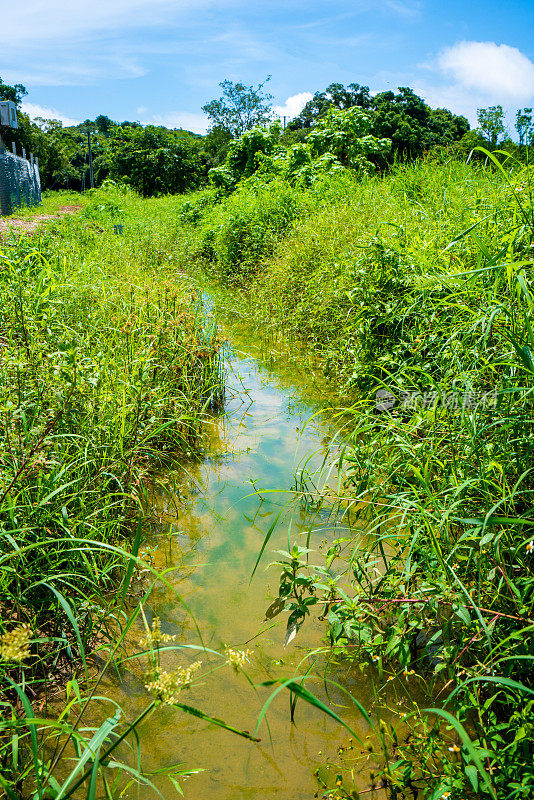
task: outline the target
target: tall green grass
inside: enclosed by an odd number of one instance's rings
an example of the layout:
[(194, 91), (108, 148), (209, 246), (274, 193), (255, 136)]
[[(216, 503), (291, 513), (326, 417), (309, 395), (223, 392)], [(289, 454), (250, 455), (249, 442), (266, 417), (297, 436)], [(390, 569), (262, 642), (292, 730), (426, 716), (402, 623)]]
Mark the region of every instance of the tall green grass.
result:
[[(307, 343), (340, 395), (351, 397), (351, 405), (339, 409), (340, 426), (337, 491), (311, 478), (300, 485), (302, 501), (330, 504), (335, 496), (351, 520), (365, 527), (365, 536), (336, 540), (326, 553), (292, 550), (282, 568), (279, 603), (289, 611), (288, 631), (298, 629), (315, 605), (325, 609), (332, 652), (348, 664), (358, 664), (376, 684), (378, 697), (393, 703), (395, 695), (414, 700), (414, 712), (388, 733), (382, 778), (391, 797), (460, 798), (528, 798), (534, 793), (531, 741), (534, 735), (533, 627), (534, 623), (534, 485), (532, 476), (534, 341), (532, 325), (534, 245), (533, 170), (502, 155), (483, 153), (477, 165), (438, 157), (394, 169), (389, 175), (357, 182), (348, 176), (329, 178), (307, 190), (295, 188), (294, 215), (267, 255), (261, 245), (248, 253), (244, 271), (236, 262), (228, 279), (228, 262), (221, 248), (202, 253), (225, 282), (244, 279), (248, 311), (280, 336)], [(239, 216), (256, 226), (255, 197), (246, 184), (218, 209), (227, 237), (247, 226)], [(275, 183), (264, 186), (273, 204), (280, 189)], [(435, 698), (426, 711), (417, 704), (423, 694)], [(389, 393), (386, 404), (375, 396), (378, 390)], [(260, 226), (269, 237), (268, 218)], [(196, 226), (210, 225), (210, 214)]]
[[(161, 214), (155, 227), (153, 215), (135, 195), (109, 188), (87, 196), (80, 216), (55, 223), (34, 238), (11, 236), (0, 245), (0, 701), (0, 785), (6, 797), (69, 797), (83, 782), (88, 797), (94, 797), (104, 765), (114, 759), (118, 741), (135, 732), (117, 708), (94, 735), (83, 734), (79, 724), (86, 705), (85, 678), (94, 671), (91, 653), (99, 649), (111, 664), (119, 657), (121, 641), (138, 612), (128, 613), (127, 593), (139, 559), (144, 517), (149, 513), (145, 495), (152, 474), (166, 459), (196, 459), (204, 453), (203, 424), (221, 405), (224, 391), (220, 345), (215, 327), (188, 280), (178, 280), (169, 272), (174, 242), (173, 216)], [(66, 741), (75, 744), (74, 774), (60, 785), (56, 774)], [(66, 705), (58, 720), (47, 718), (47, 702), (68, 682)], [(140, 769), (122, 765), (122, 774), (140, 780)]]

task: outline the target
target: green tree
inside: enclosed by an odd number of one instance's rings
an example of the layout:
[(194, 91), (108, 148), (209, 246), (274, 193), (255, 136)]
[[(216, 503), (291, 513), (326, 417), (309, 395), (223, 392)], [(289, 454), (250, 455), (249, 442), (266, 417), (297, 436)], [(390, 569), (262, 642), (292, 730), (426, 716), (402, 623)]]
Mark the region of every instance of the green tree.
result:
[(284, 140), (279, 122), (275, 122), (266, 128), (257, 127), (231, 142), (224, 165), (209, 170), (210, 179), (214, 185), (228, 192), (235, 190), (239, 182), (254, 175), (262, 182), (268, 182), (277, 176), (292, 183), (299, 182), (309, 186), (324, 173), (349, 169), (359, 174), (367, 174), (373, 171), (377, 164), (384, 163), (391, 146), (390, 140), (377, 138), (371, 134), (371, 115), (362, 108), (352, 107), (345, 109), (330, 107), (326, 115), (317, 122), (306, 141), (288, 145)]
[(97, 130), (102, 134), (107, 135), (115, 124), (108, 116), (102, 115), (96, 116), (95, 123), (94, 123)]
[(179, 193), (198, 186), (206, 171), (194, 137), (179, 131), (173, 131), (163, 127), (149, 126), (145, 127), (116, 126), (108, 139), (109, 145), (108, 153), (111, 177), (127, 183), (144, 196), (152, 196), (170, 193)]
[(460, 140), (469, 129), (469, 123), (465, 117), (456, 115), (445, 109), (432, 109), (408, 87), (400, 87), (397, 93), (392, 91), (382, 92), (372, 96), (368, 87), (353, 83), (346, 88), (342, 84), (333, 83), (323, 92), (316, 92), (312, 100), (308, 102), (299, 116), (289, 123), (288, 128), (292, 132), (313, 130), (332, 108), (343, 110), (355, 107), (363, 109), (371, 113), (372, 123), (370, 133), (379, 139), (388, 138), (392, 143), (391, 153), (404, 158), (413, 158), (438, 145), (449, 145)]
[(28, 94), (26, 88), (21, 84), (16, 84), (12, 86), (5, 84), (0, 77), (0, 101), (10, 100), (14, 102), (19, 108), (22, 98)]
[(265, 157), (274, 156), (277, 152), (285, 155), (285, 149), (280, 145), (281, 129), (279, 122), (275, 122), (267, 127), (257, 127), (242, 134), (239, 138), (233, 139), (230, 143), (225, 161), (222, 165), (210, 170), (210, 179), (215, 186), (229, 191), (233, 191), (241, 179), (249, 177), (255, 173), (262, 164)]
[(264, 91), (265, 84), (271, 79), (269, 75), (265, 81), (256, 87), (225, 80), (219, 84), (223, 91), (221, 97), (206, 104), (201, 108), (209, 118), (211, 130), (217, 129), (227, 134), (233, 138), (240, 136), (246, 131), (268, 123), (272, 115), (272, 95)]
[(516, 113), (516, 117), (515, 128), (518, 133), (520, 145), (532, 145), (534, 142), (534, 125), (532, 115), (532, 108), (524, 108), (518, 110)]
[(379, 139), (371, 134), (372, 122), (372, 115), (361, 108), (354, 106), (343, 110), (335, 107), (330, 107), (326, 115), (318, 121), (307, 141), (313, 156), (317, 158), (329, 154), (335, 157), (341, 165), (359, 172), (371, 172), (375, 167), (376, 160), (383, 159), (391, 150), (391, 140), (387, 138)]
[(407, 87), (400, 87), (397, 93), (389, 91), (373, 96), (371, 108), (374, 113), (372, 131), (375, 136), (389, 138), (392, 142), (392, 152), (403, 159), (411, 159), (419, 156), (436, 146), (448, 145), (460, 139), (469, 129), (469, 124), (465, 117), (458, 116), (445, 109), (431, 109), (424, 100)]
[(211, 167), (216, 167), (223, 163), (228, 153), (229, 147), (233, 139), (230, 133), (218, 127), (215, 127), (210, 129), (203, 139), (203, 148)]
[(500, 105), (490, 107), (477, 109), (477, 115), (479, 130), (492, 147), (496, 147), (505, 131), (503, 107)]
[(346, 88), (341, 83), (331, 83), (324, 92), (316, 92), (311, 100), (307, 102), (300, 114), (288, 124), (288, 129), (293, 131), (312, 128), (316, 122), (327, 114), (328, 111), (332, 106), (341, 110), (353, 107), (370, 108), (371, 100), (369, 87), (353, 83), (349, 84)]
[(73, 188), (77, 189), (81, 188), (81, 167), (75, 163), (80, 150), (81, 142), (70, 133), (70, 129), (65, 129), (59, 120), (38, 118), (37, 117), (31, 127), (30, 135), (33, 140), (33, 151), (38, 155), (42, 188), (50, 189)]

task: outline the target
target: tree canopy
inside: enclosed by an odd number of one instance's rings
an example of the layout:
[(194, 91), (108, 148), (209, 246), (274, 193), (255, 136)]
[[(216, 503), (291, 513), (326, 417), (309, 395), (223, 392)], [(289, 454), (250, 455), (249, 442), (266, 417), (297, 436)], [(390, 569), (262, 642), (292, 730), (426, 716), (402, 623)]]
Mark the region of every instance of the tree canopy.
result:
[(317, 92), (300, 113), (287, 127), (291, 130), (311, 129), (334, 108), (340, 110), (357, 107), (369, 112), (371, 121), (370, 133), (379, 139), (388, 138), (392, 143), (392, 153), (405, 158), (410, 158), (421, 154), (433, 146), (449, 144), (459, 140), (469, 129), (469, 124), (465, 117), (455, 115), (445, 109), (432, 109), (408, 87), (400, 87), (397, 93), (390, 91), (382, 92), (372, 96), (368, 87), (353, 83), (346, 87), (338, 83), (333, 83), (323, 92)]
[(209, 119), (211, 130), (219, 130), (234, 138), (257, 126), (268, 124), (272, 116), (272, 104), (273, 96), (264, 90), (265, 85), (270, 79), (270, 75), (264, 81), (256, 86), (247, 86), (239, 82), (235, 83), (229, 80), (225, 80), (219, 84), (223, 91), (221, 97), (204, 105), (202, 109)]
[(112, 129), (108, 147), (109, 169), (110, 177), (128, 184), (144, 196), (150, 196), (167, 193), (179, 193), (191, 188), (197, 188), (205, 172), (202, 160), (191, 136), (180, 131), (172, 131), (162, 127), (151, 126), (143, 127), (117, 126)]
[(351, 83), (345, 88), (341, 83), (331, 83), (324, 92), (316, 92), (311, 100), (306, 103), (302, 112), (289, 123), (287, 127), (291, 130), (310, 129), (332, 107), (340, 109), (345, 109), (357, 106), (365, 109), (370, 107), (371, 100), (369, 87), (361, 86), (356, 83)]
[(530, 145), (534, 144), (534, 125), (532, 113), (533, 109), (531, 108), (518, 109), (516, 113), (516, 118), (515, 127), (519, 137), (519, 141), (520, 145)]
[(0, 101), (7, 101), (5, 100), (13, 101), (18, 107), (23, 97), (27, 95), (27, 89), (21, 84), (16, 84), (12, 86), (5, 84), (0, 77)]
[(479, 128), (482, 134), (494, 148), (505, 133), (504, 116), (502, 105), (497, 105), (485, 109), (481, 108), (477, 110), (477, 115)]
[(324, 172), (348, 168), (357, 173), (367, 173), (377, 168), (385, 170), (394, 159), (411, 160), (439, 147), (451, 147), (459, 158), (466, 158), (475, 146), (517, 148), (523, 158), (534, 143), (534, 126), (531, 108), (518, 109), (515, 121), (519, 145), (506, 138), (503, 109), (499, 105), (478, 110), (479, 127), (471, 132), (466, 118), (443, 108), (433, 109), (409, 87), (372, 94), (368, 87), (358, 84), (331, 83), (324, 91), (318, 91), (285, 130), (273, 123), (272, 96), (265, 90), (270, 77), (255, 86), (227, 80), (221, 82), (222, 95), (203, 106), (211, 124), (205, 137), (182, 130), (142, 124), (138, 121), (116, 122), (104, 113), (73, 126), (65, 126), (58, 120), (39, 118), (32, 120), (19, 107), (27, 92), (22, 84), (9, 85), (0, 80), (0, 100), (14, 100), (18, 107), (18, 130), (1, 126), (0, 132), (7, 148), (14, 142), (20, 154), (22, 147), (38, 156), (43, 189), (83, 189), (87, 172), (87, 131), (91, 132), (94, 176), (97, 187), (107, 177), (127, 183), (144, 195), (188, 191), (210, 180), (227, 191), (242, 179), (262, 171), (265, 175), (276, 174), (290, 181), (302, 180), (309, 185)]

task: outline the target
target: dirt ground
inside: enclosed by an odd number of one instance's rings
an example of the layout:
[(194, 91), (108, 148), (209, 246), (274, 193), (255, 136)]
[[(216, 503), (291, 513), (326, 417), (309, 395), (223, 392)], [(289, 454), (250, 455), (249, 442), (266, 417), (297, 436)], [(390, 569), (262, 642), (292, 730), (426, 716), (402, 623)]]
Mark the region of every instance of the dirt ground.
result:
[(6, 233), (34, 233), (40, 225), (45, 222), (57, 219), (64, 215), (75, 214), (83, 207), (76, 205), (66, 205), (60, 207), (56, 213), (52, 214), (37, 214), (30, 218), (19, 218), (15, 217), (5, 218), (0, 218), (0, 237)]

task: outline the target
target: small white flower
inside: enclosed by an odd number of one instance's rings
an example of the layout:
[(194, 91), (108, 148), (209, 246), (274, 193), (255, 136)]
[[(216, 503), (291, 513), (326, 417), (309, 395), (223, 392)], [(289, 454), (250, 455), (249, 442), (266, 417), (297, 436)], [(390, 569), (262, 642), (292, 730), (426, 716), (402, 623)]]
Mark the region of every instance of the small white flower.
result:
[(249, 659), (253, 652), (252, 650), (248, 649), (242, 651), (234, 650), (230, 648), (226, 648), (227, 663), (232, 665), (232, 666), (236, 672), (241, 668), (242, 668), (245, 663), (249, 663)]

